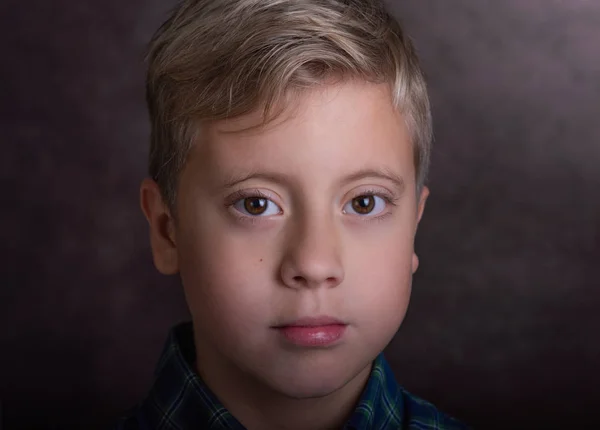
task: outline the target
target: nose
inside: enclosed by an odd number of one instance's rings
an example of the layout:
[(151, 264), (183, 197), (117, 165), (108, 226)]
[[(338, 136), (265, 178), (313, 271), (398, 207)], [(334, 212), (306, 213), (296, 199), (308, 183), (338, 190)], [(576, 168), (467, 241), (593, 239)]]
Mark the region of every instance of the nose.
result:
[(288, 237), (281, 265), (281, 277), (284, 284), (290, 288), (314, 288), (325, 287), (330, 288), (338, 285), (344, 280), (344, 270), (341, 258), (341, 247), (339, 235), (333, 219), (315, 214), (311, 218), (297, 222), (292, 228), (292, 233)]

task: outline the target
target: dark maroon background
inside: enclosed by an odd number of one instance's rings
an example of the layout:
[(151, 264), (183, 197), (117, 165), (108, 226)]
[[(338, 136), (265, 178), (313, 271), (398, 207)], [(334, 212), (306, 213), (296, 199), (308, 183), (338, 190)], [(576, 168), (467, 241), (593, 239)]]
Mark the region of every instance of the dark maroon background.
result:
[[(430, 182), (432, 193), (417, 241), (422, 263), (407, 319), (387, 352), (401, 384), (479, 429), (576, 428), (586, 420), (596, 419), (600, 401), (600, 43), (600, 2), (589, 0), (408, 0), (392, 2), (394, 9), (416, 41), (429, 77), (437, 138)], [(2, 207), (0, 214), (0, 245), (3, 269), (0, 296), (0, 391), (6, 428), (99, 428), (141, 398), (151, 383), (151, 375), (169, 326), (188, 317), (178, 280), (160, 277), (152, 266), (145, 222), (138, 208), (138, 184), (145, 174), (149, 129), (144, 105), (142, 56), (145, 44), (174, 2), (153, 0), (95, 1), (2, 0), (0, 7), (0, 112)]]

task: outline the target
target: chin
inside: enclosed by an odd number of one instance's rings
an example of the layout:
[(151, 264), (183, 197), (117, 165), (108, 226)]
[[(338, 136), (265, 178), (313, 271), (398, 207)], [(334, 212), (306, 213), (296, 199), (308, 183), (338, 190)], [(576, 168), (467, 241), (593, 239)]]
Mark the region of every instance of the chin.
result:
[(304, 378), (304, 380), (300, 383), (289, 384), (281, 387), (281, 392), (287, 397), (295, 399), (313, 399), (326, 397), (337, 391), (345, 385), (346, 381), (338, 380), (331, 380), (325, 381), (321, 379), (311, 378)]
[(321, 367), (317, 370), (288, 372), (287, 374), (272, 375), (270, 384), (273, 389), (290, 398), (299, 399), (322, 398), (334, 393), (345, 386), (348, 382), (352, 380), (360, 373), (341, 366), (336, 366), (332, 372), (332, 368)]

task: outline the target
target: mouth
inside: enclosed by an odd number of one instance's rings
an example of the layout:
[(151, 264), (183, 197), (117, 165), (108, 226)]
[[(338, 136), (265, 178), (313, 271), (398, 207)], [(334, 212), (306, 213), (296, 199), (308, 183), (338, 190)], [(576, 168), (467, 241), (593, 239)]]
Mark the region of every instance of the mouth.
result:
[(340, 320), (336, 318), (328, 316), (315, 316), (313, 317), (304, 317), (294, 320), (290, 322), (275, 326), (274, 328), (291, 327), (316, 327), (334, 325), (348, 325)]
[(347, 324), (340, 320), (329, 316), (318, 316), (314, 317), (305, 317), (283, 324), (272, 327), (277, 330), (282, 337), (288, 342), (298, 346), (309, 347), (321, 347), (330, 346), (339, 342), (342, 338), (346, 330)]

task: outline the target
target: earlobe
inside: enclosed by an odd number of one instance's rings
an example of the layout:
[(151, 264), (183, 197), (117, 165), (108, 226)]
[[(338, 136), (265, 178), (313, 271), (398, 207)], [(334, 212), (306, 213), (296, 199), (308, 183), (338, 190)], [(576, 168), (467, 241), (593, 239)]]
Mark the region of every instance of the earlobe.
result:
[(174, 221), (168, 208), (164, 202), (159, 188), (155, 181), (147, 177), (142, 183), (140, 189), (140, 202), (141, 208), (149, 224), (150, 232), (150, 239), (154, 262), (156, 267), (159, 272), (166, 275), (170, 275), (178, 273), (178, 256), (174, 232)]
[(419, 259), (417, 255), (413, 251), (412, 259), (412, 263), (411, 265), (413, 275), (417, 270), (419, 266)]

